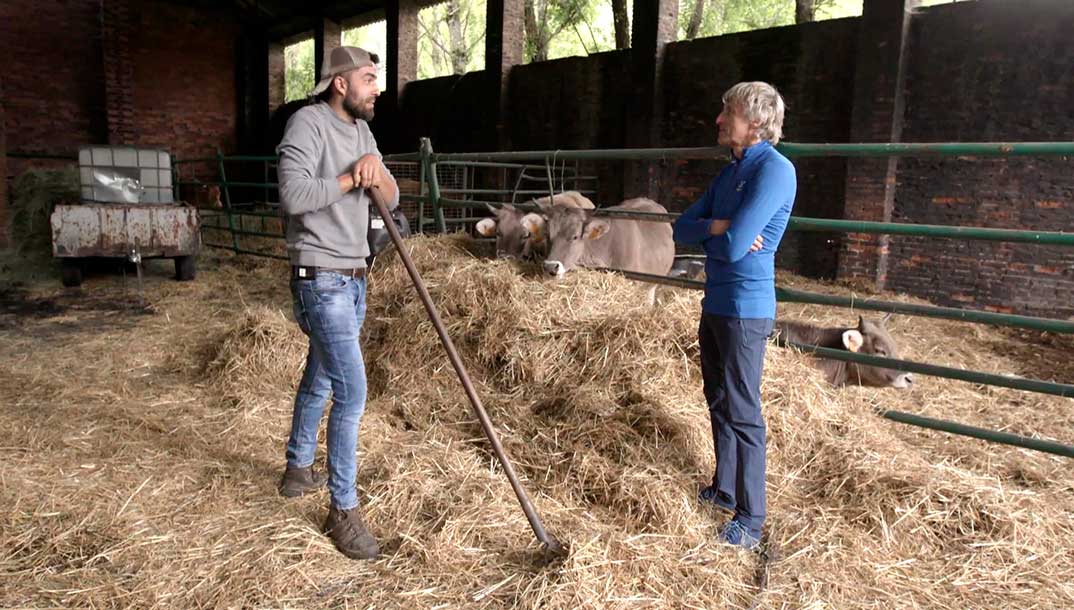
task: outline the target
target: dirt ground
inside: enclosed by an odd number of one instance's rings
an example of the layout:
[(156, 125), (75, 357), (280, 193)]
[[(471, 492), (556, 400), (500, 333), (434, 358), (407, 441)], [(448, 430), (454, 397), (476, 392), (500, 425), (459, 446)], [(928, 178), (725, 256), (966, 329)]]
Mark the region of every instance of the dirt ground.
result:
[[(661, 288), (658, 310), (638, 309), (629, 281), (592, 272), (554, 286), (506, 264), (471, 257), (457, 239), (418, 240), (414, 253), (507, 448), (548, 526), (570, 549), (564, 558), (542, 554), (397, 263), (387, 259), (373, 277), (365, 340), (371, 395), (362, 426), (359, 487), (367, 520), (383, 546), (378, 562), (352, 562), (339, 555), (319, 530), (326, 512), (327, 493), (289, 500), (275, 494), (305, 342), (291, 318), (285, 266), (279, 262), (205, 251), (195, 282), (175, 283), (170, 261), (148, 261), (141, 288), (133, 274), (99, 268), (79, 289), (63, 289), (49, 263), (0, 260), (0, 439), (6, 456), (0, 474), (0, 607), (205, 608), (1074, 608), (1074, 475), (1070, 459), (905, 426), (875, 416), (875, 408), (890, 408), (1021, 434), (1074, 443), (1074, 400), (922, 377), (911, 391), (826, 387), (805, 356), (770, 346), (764, 392), (769, 432), (769, 516), (765, 555), (742, 553), (713, 542), (720, 514), (697, 505), (693, 496), (712, 471), (711, 445), (696, 366), (697, 293)], [(898, 315), (890, 324), (906, 359), (1073, 383), (1072, 338)], [(786, 305), (779, 314), (826, 323), (851, 323), (858, 313), (842, 309)], [(782, 285), (843, 295), (847, 288), (783, 275)]]

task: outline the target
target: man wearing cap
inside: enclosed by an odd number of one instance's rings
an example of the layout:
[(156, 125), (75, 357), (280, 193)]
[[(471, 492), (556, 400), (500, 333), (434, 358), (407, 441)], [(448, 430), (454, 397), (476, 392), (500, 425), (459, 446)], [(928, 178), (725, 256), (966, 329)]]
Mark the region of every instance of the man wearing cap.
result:
[[(373, 559), (380, 549), (359, 515), (356, 482), (359, 423), (366, 401), (366, 375), (358, 337), (366, 311), (366, 257), (370, 254), (366, 236), (372, 198), (392, 209), (398, 205), (398, 187), (382, 158), (367, 122), (372, 119), (378, 94), (376, 56), (358, 47), (337, 47), (324, 59), (320, 80), (312, 92), (318, 100), (292, 115), (277, 149), (280, 205), (287, 218), (286, 241), (291, 267), (291, 288), (295, 318), (310, 342), (305, 368), (295, 399), (291, 430), (286, 450), (287, 465), (278, 489), (283, 496), (294, 497), (327, 485), (332, 499), (324, 530), (342, 553), (351, 558)], [(319, 424), (329, 396), (333, 402), (327, 425), (327, 476), (313, 470)]]

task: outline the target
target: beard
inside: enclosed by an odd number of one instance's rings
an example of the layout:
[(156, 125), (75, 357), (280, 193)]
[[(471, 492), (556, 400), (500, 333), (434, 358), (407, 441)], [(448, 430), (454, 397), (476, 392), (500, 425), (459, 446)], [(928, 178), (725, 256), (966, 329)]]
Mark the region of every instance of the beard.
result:
[(354, 119), (361, 119), (366, 121), (370, 121), (374, 118), (373, 97), (360, 98), (354, 101), (348, 97), (343, 99), (343, 109)]

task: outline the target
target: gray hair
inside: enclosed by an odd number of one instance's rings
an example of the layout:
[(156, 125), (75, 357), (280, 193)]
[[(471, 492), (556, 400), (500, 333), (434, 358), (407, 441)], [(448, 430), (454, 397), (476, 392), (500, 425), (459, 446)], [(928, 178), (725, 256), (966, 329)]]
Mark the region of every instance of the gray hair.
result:
[(752, 123), (760, 123), (758, 135), (761, 139), (777, 144), (783, 135), (782, 131), (785, 109), (784, 100), (773, 85), (759, 81), (737, 83), (724, 93), (722, 99), (725, 106), (731, 106), (742, 113), (746, 119)]

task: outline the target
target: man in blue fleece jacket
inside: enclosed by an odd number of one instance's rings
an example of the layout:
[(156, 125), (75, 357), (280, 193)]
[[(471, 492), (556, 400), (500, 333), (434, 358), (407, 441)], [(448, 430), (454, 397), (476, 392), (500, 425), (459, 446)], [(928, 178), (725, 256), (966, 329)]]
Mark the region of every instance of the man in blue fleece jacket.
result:
[(674, 224), (674, 240), (683, 244), (701, 246), (706, 253), (706, 283), (699, 332), (704, 393), (710, 412), (716, 463), (712, 484), (700, 491), (698, 499), (733, 512), (734, 516), (719, 532), (720, 541), (753, 550), (759, 546), (765, 514), (766, 427), (761, 412), (760, 393), (765, 346), (776, 314), (774, 257), (788, 222), (796, 192), (796, 173), (793, 164), (773, 147), (781, 138), (785, 104), (775, 88), (764, 82), (743, 82), (734, 86), (723, 95), (723, 109), (717, 120), (719, 145), (731, 148), (732, 159), (697, 202), (690, 206)]

